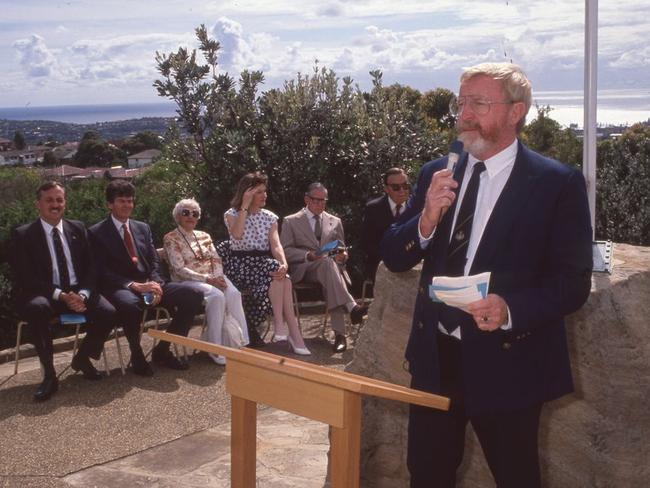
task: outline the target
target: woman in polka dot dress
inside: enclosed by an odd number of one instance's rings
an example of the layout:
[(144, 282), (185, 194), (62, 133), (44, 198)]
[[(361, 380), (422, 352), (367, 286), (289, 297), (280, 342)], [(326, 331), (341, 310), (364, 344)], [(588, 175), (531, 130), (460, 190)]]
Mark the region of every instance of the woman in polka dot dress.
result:
[(229, 210), (224, 215), (225, 221), (230, 237), (231, 258), (227, 262), (225, 271), (238, 289), (249, 291), (244, 297), (244, 305), (251, 334), (251, 342), (255, 342), (257, 328), (272, 310), (276, 340), (287, 340), (295, 354), (310, 355), (304, 343), (293, 307), (292, 289), (291, 281), (287, 275), (288, 266), (278, 233), (278, 216), (264, 208), (267, 196), (266, 189), (268, 177), (257, 172), (244, 175), (239, 182)]

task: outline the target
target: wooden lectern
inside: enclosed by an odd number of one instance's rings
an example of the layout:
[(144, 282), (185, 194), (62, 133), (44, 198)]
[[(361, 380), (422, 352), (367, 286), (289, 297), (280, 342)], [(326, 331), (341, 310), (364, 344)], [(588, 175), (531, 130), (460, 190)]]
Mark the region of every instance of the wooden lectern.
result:
[(326, 423), (331, 427), (330, 479), (332, 488), (359, 488), (361, 418), (362, 396), (367, 395), (445, 410), (449, 409), (449, 399), (439, 396), (353, 374), (339, 371), (247, 348), (239, 350), (156, 330), (149, 330), (148, 334), (155, 338), (226, 357), (226, 388), (232, 399), (231, 438), (231, 488), (256, 488), (256, 404), (261, 403), (314, 420)]

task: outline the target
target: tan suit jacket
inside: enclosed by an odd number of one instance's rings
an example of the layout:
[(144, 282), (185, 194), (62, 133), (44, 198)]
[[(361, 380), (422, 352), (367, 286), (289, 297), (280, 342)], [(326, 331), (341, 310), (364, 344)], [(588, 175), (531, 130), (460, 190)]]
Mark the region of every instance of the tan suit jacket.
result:
[(326, 212), (321, 213), (321, 237), (320, 242), (317, 240), (308, 220), (307, 213), (303, 209), (284, 218), (282, 225), (280, 238), (289, 266), (289, 271), (293, 282), (297, 283), (302, 280), (309, 264), (306, 259), (307, 253), (318, 249), (323, 245), (334, 240), (338, 240), (344, 243), (344, 232), (341, 219)]

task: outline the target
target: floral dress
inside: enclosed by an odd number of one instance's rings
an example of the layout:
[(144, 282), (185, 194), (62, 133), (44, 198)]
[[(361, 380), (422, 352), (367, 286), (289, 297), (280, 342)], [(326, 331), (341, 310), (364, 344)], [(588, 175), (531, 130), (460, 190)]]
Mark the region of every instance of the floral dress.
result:
[[(242, 239), (236, 239), (231, 236), (229, 241), (231, 255), (227, 258), (220, 252), (224, 260), (224, 271), (239, 290), (243, 292), (243, 304), (249, 329), (256, 329), (272, 312), (271, 302), (268, 296), (268, 292), (272, 279), (269, 273), (279, 269), (280, 263), (272, 257), (270, 250), (269, 234), (272, 226), (278, 219), (277, 215), (265, 209), (247, 215)], [(231, 207), (224, 215), (224, 220), (226, 215), (237, 217), (238, 211)], [(229, 222), (225, 220), (227, 228)]]

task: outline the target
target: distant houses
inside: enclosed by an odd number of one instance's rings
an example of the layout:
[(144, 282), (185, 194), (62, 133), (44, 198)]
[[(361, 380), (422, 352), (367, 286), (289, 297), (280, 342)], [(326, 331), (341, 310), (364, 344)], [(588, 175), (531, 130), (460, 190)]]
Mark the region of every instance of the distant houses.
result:
[(155, 149), (149, 149), (144, 151), (128, 156), (128, 168), (140, 168), (152, 164), (152, 162), (162, 154), (162, 151)]
[(125, 179), (129, 180), (145, 172), (147, 168), (138, 168), (128, 169), (120, 166), (108, 168), (102, 167), (94, 167), (80, 168), (65, 164), (60, 166), (52, 168), (47, 168), (43, 170), (43, 174), (46, 178), (63, 181), (105, 177), (109, 179)]
[(13, 141), (0, 137), (0, 166), (11, 166), (18, 165), (33, 166), (48, 162), (45, 154), (49, 152), (59, 164), (53, 167), (42, 168), (40, 172), (47, 178), (61, 180), (73, 180), (93, 178), (130, 179), (143, 173), (162, 153), (159, 149), (150, 149), (128, 156), (128, 167), (117, 166), (111, 167), (91, 167), (81, 168), (72, 165), (79, 142), (69, 142), (55, 147), (43, 146), (32, 146), (22, 150), (14, 149)]
[[(20, 164), (31, 165), (42, 162), (45, 153), (51, 150), (51, 148), (44, 146), (32, 146), (21, 150), (15, 149), (6, 149), (0, 150), (0, 165), (13, 165)], [(0, 144), (3, 142), (0, 139)], [(4, 144), (3, 147), (7, 147)]]

